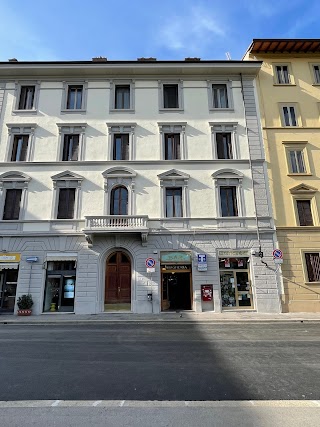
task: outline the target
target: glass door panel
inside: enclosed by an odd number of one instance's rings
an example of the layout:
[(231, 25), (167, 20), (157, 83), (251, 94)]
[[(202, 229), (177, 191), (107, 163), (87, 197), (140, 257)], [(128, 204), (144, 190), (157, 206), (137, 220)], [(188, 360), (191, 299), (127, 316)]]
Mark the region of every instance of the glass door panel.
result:
[(232, 272), (221, 272), (220, 275), (221, 293), (222, 303), (222, 308), (236, 307), (236, 295), (235, 284), (234, 273)]
[(251, 307), (252, 303), (250, 302), (252, 301), (251, 294), (251, 287), (250, 285), (248, 272), (244, 271), (238, 271), (234, 274), (236, 274), (237, 290), (237, 300), (239, 307)]
[(60, 292), (60, 288), (61, 276), (48, 276), (47, 279), (46, 285), (46, 289), (44, 301), (44, 307), (43, 311), (45, 312), (49, 311), (54, 312), (59, 310), (61, 294)]
[(0, 273), (0, 312), (7, 313), (13, 313), (15, 305), (16, 293), (18, 274), (18, 270), (7, 270)]

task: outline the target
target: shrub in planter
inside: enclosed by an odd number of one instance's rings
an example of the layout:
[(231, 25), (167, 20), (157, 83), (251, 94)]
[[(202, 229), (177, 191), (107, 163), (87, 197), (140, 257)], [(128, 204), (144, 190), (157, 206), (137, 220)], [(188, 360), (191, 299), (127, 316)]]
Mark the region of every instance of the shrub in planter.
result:
[(31, 315), (32, 311), (31, 309), (33, 305), (33, 301), (32, 296), (31, 294), (24, 294), (18, 298), (17, 303), (19, 309), (17, 313), (21, 316), (26, 316)]

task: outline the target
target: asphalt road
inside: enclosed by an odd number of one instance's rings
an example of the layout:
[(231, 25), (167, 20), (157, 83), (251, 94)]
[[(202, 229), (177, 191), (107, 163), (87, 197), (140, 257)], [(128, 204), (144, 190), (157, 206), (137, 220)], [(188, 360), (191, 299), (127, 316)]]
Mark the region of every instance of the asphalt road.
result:
[(28, 326), (0, 325), (0, 401), (52, 399), (70, 400), (176, 400), (180, 401), (203, 400), (320, 400), (320, 323), (228, 324), (203, 324), (195, 322), (190, 324), (164, 323), (126, 323), (78, 325), (34, 325)]

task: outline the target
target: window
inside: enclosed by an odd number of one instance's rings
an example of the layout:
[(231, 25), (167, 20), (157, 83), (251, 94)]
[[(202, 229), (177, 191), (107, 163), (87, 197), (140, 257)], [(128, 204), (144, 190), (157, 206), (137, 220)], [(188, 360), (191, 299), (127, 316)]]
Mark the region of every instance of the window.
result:
[[(190, 211), (188, 185), (189, 175), (176, 169), (172, 169), (168, 171), (158, 175), (160, 181), (161, 201), (161, 218), (175, 218), (190, 217)], [(172, 223), (169, 221), (165, 220), (164, 222)]]
[(76, 281), (76, 261), (68, 260), (63, 260), (59, 261), (46, 261), (47, 266), (45, 292), (43, 304), (43, 312), (73, 312), (74, 310), (75, 287)]
[(234, 186), (221, 186), (220, 189), (221, 211), (222, 216), (225, 217), (234, 216), (238, 216), (237, 200), (236, 193), (236, 187)]
[(300, 226), (314, 226), (313, 221), (311, 207), (311, 201), (309, 200), (296, 200), (299, 223)]
[(316, 84), (320, 84), (320, 67), (319, 65), (315, 65), (313, 66), (314, 72), (314, 80)]
[(164, 108), (179, 108), (178, 89), (178, 84), (164, 84), (163, 86), (163, 90)]
[(134, 134), (136, 123), (125, 123), (123, 124), (107, 123), (108, 129), (108, 160), (134, 160), (134, 155), (135, 151), (134, 146)]
[(113, 160), (129, 160), (129, 134), (114, 134), (113, 153)]
[(168, 111), (172, 110), (174, 111), (183, 109), (183, 81), (167, 81), (159, 82), (159, 106), (160, 110)]
[(288, 66), (286, 65), (278, 65), (275, 67), (277, 80), (276, 80), (278, 84), (290, 84), (290, 80)]
[[(135, 215), (135, 184), (136, 172), (126, 167), (116, 166), (103, 172), (104, 182), (104, 215)], [(119, 185), (119, 180), (122, 184)]]
[(75, 196), (75, 188), (60, 188), (59, 191), (58, 211), (57, 215), (57, 219), (72, 219), (74, 218)]
[(165, 134), (164, 141), (165, 139), (165, 160), (177, 160), (181, 158), (180, 153), (180, 134)]
[(6, 191), (6, 195), (3, 216), (3, 220), (19, 220), (20, 212), (20, 206), (22, 193), (22, 189), (7, 189)]
[(130, 85), (116, 85), (115, 88), (115, 109), (130, 109)]
[(30, 110), (34, 108), (35, 100), (35, 91), (36, 87), (34, 86), (21, 86), (20, 93), (20, 95), (18, 107), (19, 110)]
[(291, 106), (290, 105), (286, 106), (282, 106), (283, 124), (285, 126), (298, 126), (296, 110), (295, 106)]
[(229, 108), (228, 96), (227, 85), (225, 84), (212, 84), (212, 92), (213, 108)]
[(182, 211), (182, 188), (167, 188), (166, 191), (166, 217), (181, 217), (183, 216)]
[(51, 177), (53, 184), (54, 193), (53, 195), (52, 214), (52, 218), (61, 219), (78, 219), (80, 214), (81, 188), (83, 177), (73, 172), (67, 170)]
[(311, 282), (320, 282), (320, 258), (319, 253), (305, 253), (305, 258), (307, 269), (308, 277), (308, 281)]
[(29, 140), (29, 135), (14, 135), (12, 149), (11, 161), (26, 161), (27, 159), (28, 144)]
[(64, 143), (63, 150), (62, 161), (77, 161), (79, 156), (79, 135), (75, 134), (66, 134), (68, 135), (64, 135)]
[(128, 190), (123, 186), (119, 186), (117, 187), (112, 189), (111, 194), (111, 199), (110, 214), (113, 215), (128, 215)]
[(68, 87), (67, 100), (66, 108), (71, 110), (80, 109), (82, 108), (83, 89), (83, 85), (69, 85)]
[(233, 157), (232, 146), (231, 137), (231, 133), (216, 133), (216, 135), (217, 155), (218, 159), (232, 159)]
[(304, 159), (303, 150), (289, 150), (290, 166), (290, 172), (293, 173), (306, 173), (306, 169)]

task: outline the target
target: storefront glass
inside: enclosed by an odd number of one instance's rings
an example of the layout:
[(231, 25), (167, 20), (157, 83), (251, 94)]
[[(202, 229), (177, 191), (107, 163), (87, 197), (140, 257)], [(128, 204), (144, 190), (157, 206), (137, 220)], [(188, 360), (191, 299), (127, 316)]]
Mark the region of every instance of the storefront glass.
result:
[(13, 313), (15, 304), (16, 292), (18, 277), (18, 269), (5, 269), (0, 272), (0, 313)]
[(47, 264), (47, 272), (43, 310), (45, 312), (74, 312), (75, 282), (76, 284), (76, 261), (49, 261)]

